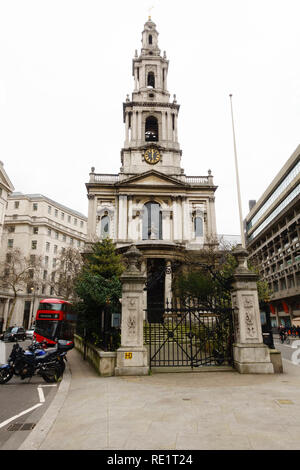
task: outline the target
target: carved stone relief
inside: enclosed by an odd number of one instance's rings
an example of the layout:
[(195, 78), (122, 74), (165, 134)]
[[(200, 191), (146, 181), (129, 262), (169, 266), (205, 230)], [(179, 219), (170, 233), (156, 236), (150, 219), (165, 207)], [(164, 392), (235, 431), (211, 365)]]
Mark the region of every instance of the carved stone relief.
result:
[(243, 306), (245, 314), (245, 319), (246, 333), (248, 338), (255, 338), (257, 335), (257, 331), (255, 319), (254, 302), (253, 296), (249, 295), (247, 296), (243, 296)]

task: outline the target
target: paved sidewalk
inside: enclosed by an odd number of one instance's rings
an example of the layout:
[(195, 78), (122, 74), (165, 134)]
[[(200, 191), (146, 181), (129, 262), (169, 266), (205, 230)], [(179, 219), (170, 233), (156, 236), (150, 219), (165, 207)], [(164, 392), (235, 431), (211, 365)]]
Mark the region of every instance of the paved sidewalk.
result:
[(300, 450), (300, 367), (284, 360), (284, 373), (276, 375), (241, 375), (235, 371), (223, 372), (160, 373), (141, 377), (100, 377), (75, 349), (68, 354), (70, 371), (66, 370), (55, 399), (40, 422), (19, 449), (62, 450), (146, 450), (199, 450), (259, 450), (264, 449), (281, 450)]

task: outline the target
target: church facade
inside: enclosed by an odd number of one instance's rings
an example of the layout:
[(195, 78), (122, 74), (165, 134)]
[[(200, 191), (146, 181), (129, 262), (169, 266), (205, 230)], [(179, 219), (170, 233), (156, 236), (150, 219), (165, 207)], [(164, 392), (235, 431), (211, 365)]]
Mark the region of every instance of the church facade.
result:
[(136, 51), (132, 64), (134, 87), (131, 98), (128, 94), (123, 107), (123, 114), (125, 130), (125, 141), (121, 153), (121, 166), (119, 174), (98, 174), (92, 167), (89, 181), (86, 185), (89, 203), (87, 241), (90, 242), (107, 237), (111, 238), (121, 252), (134, 243), (143, 254), (149, 272), (161, 269), (166, 273), (160, 287), (155, 290), (156, 300), (162, 300), (169, 296), (172, 277), (172, 261), (183, 260), (186, 253), (190, 254), (209, 247), (217, 248), (215, 205), (215, 187), (210, 169), (206, 176), (187, 176), (182, 167), (182, 152), (178, 139), (178, 124), (180, 107), (174, 94), (172, 99), (167, 87), (168, 68), (169, 62), (164, 51), (162, 55), (158, 45), (158, 32), (155, 24), (149, 16), (142, 33), (142, 47), (140, 53)]

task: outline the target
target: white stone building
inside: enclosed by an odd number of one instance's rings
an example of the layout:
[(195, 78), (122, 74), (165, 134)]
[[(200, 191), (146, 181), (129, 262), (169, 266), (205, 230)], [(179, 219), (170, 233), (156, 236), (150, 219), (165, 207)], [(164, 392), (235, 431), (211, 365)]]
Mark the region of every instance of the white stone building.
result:
[[(125, 132), (125, 141), (121, 153), (121, 166), (119, 174), (98, 174), (92, 167), (89, 181), (86, 185), (89, 199), (88, 226), (88, 241), (93, 241), (98, 238), (110, 237), (121, 251), (133, 243), (142, 251), (147, 261), (148, 274), (160, 270), (165, 270), (165, 279), (155, 288), (154, 299), (161, 301), (170, 295), (172, 261), (183, 259), (185, 253), (211, 246), (216, 247), (218, 243), (216, 231), (215, 204), (215, 187), (210, 170), (206, 176), (187, 176), (181, 166), (182, 153), (178, 139), (178, 119), (180, 107), (175, 96), (170, 100), (167, 84), (168, 68), (169, 62), (166, 57), (166, 53), (161, 54), (158, 44), (158, 34), (155, 23), (149, 18), (142, 33), (142, 48), (140, 54), (136, 51), (132, 66), (134, 81), (134, 89), (130, 98), (128, 94), (123, 109)], [(148, 301), (152, 294), (148, 291)]]
[[(2, 262), (14, 248), (19, 248), (24, 256), (41, 256), (43, 264), (41, 275), (42, 279), (40, 287), (36, 291), (20, 292), (11, 322), (13, 324), (29, 326), (31, 322), (31, 317), (37, 306), (40, 299), (47, 297), (57, 297), (51, 289), (49, 280), (55, 271), (57, 261), (62, 249), (71, 246), (83, 251), (86, 238), (87, 226), (87, 218), (80, 213), (64, 206), (40, 194), (24, 194), (15, 191), (8, 198), (8, 203), (4, 223), (0, 256)], [(6, 325), (6, 321), (12, 296), (10, 292), (0, 291), (0, 324)]]
[(1, 245), (1, 241), (3, 229), (5, 213), (6, 213), (7, 203), (8, 196), (14, 191), (14, 188), (5, 170), (4, 169), (3, 163), (4, 162), (0, 161), (0, 247)]

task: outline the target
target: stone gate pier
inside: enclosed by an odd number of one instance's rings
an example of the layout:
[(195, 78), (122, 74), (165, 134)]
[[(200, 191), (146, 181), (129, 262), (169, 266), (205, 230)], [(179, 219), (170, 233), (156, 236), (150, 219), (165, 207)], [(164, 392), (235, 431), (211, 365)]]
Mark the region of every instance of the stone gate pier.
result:
[(121, 346), (117, 351), (117, 362), (115, 370), (115, 375), (147, 375), (149, 371), (147, 349), (144, 345), (143, 334), (143, 323), (144, 319), (143, 304), (144, 288), (147, 276), (145, 272), (142, 272), (141, 253), (133, 244), (128, 251), (124, 255), (128, 262), (128, 266), (125, 272), (121, 275), (122, 289), (122, 312), (121, 335)]
[(234, 278), (231, 295), (232, 299), (232, 307), (234, 311), (234, 330), (235, 336), (233, 350), (234, 367), (241, 373), (274, 373), (274, 369), (270, 357), (269, 349), (263, 342), (257, 287), (257, 283), (258, 276), (249, 270), (246, 266), (247, 251), (240, 245), (232, 252), (238, 263), (238, 265), (234, 273)]

